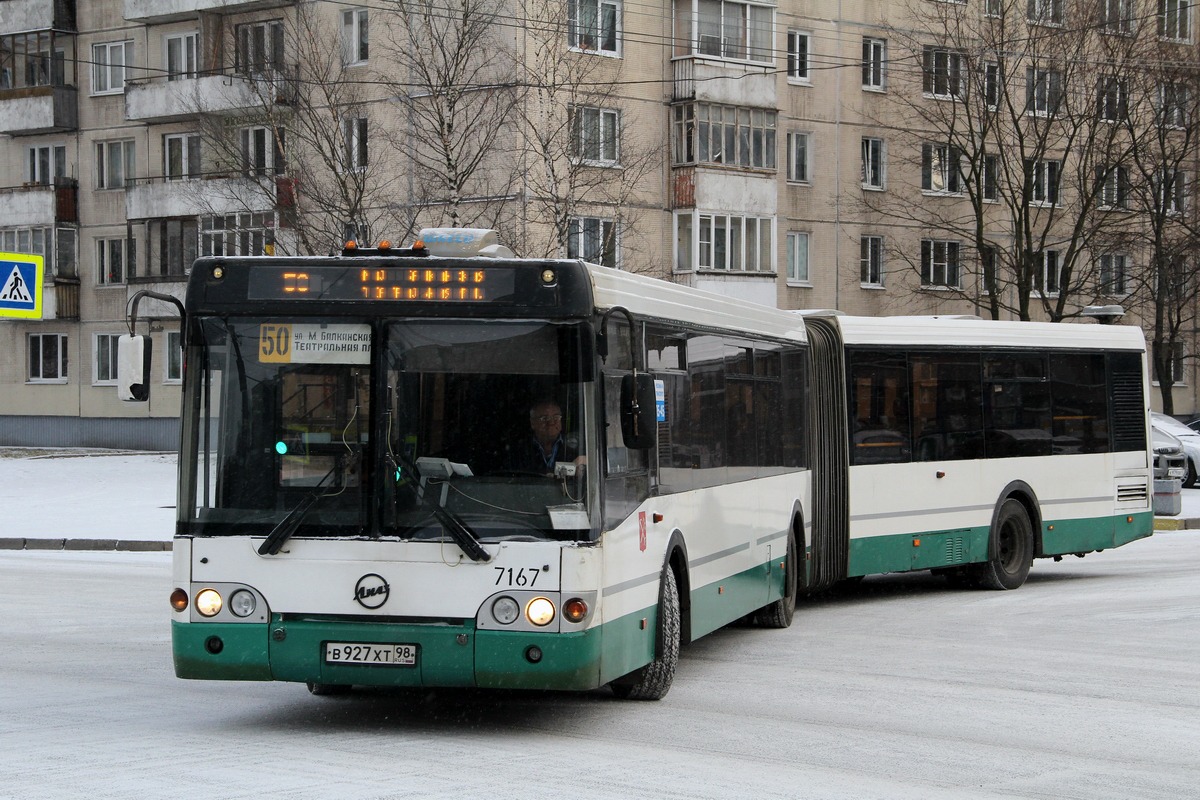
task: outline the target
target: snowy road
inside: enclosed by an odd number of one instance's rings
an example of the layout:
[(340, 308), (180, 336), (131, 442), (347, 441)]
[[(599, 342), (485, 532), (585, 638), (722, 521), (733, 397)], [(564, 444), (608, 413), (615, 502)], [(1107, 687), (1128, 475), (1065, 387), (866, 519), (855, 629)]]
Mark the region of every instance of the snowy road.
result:
[(172, 677), (168, 628), (169, 554), (0, 552), (0, 799), (13, 798), (455, 798), (1031, 798), (1194, 798), (1200, 775), (1200, 532), (1167, 533), (1080, 561), (1038, 562), (1025, 588), (1007, 593), (951, 590), (928, 574), (871, 578), (851, 593), (803, 602), (789, 631), (728, 628), (685, 649), (675, 686), (661, 703), (619, 702), (603, 691), (582, 695), (526, 693), (364, 693), (321, 699), (292, 684), (186, 682)]

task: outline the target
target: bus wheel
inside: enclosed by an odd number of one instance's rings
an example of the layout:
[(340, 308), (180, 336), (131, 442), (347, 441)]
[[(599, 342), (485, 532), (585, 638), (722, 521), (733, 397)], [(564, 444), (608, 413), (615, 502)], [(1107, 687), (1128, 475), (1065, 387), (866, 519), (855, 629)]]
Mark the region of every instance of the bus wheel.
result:
[(351, 691), (351, 686), (342, 685), (307, 682), (306, 685), (309, 692), (315, 696), (331, 696), (347, 694)]
[(1029, 573), (1032, 562), (1034, 541), (1033, 529), (1026, 509), (1019, 501), (1009, 498), (1003, 502), (990, 536), (988, 561), (973, 566), (972, 571), (976, 583), (982, 588), (1001, 590), (1016, 589), (1024, 583)]
[(798, 587), (798, 568), (794, 538), (789, 536), (785, 565), (785, 573), (784, 596), (758, 610), (752, 615), (754, 623), (760, 627), (782, 629), (790, 626), (794, 616)]
[(664, 568), (661, 581), (660, 598), (658, 612), (658, 629), (656, 641), (662, 644), (655, 654), (654, 660), (645, 666), (611, 683), (614, 694), (620, 699), (649, 700), (659, 700), (667, 694), (672, 683), (678, 661), (681, 636), (681, 616), (677, 582), (673, 572), (669, 565)]

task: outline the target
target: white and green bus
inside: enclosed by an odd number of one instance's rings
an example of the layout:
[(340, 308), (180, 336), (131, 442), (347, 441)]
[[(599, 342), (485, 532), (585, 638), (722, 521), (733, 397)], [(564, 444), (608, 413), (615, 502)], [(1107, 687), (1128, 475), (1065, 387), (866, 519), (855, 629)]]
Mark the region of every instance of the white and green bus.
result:
[[(573, 260), (518, 260), (498, 247), (490, 230), (427, 230), (412, 248), (354, 248), (329, 258), (202, 258), (194, 264), (183, 304), (185, 355), (172, 629), (175, 672), (183, 678), (297, 681), (322, 694), (357, 686), (589, 689), (610, 685), (617, 696), (657, 700), (670, 688), (681, 646), (739, 619), (777, 628), (790, 625), (798, 596), (868, 573), (934, 568), (964, 582), (1010, 589), (1022, 582), (1034, 557), (1105, 549), (1151, 532), (1144, 347), (1137, 332), (1094, 325), (1028, 327), (956, 320), (861, 320), (832, 315), (803, 316)], [(149, 337), (132, 335), (122, 340), (120, 392), (127, 399), (145, 399), (149, 380)]]
[(1153, 529), (1145, 345), (1141, 330), (1131, 326), (990, 321), (952, 317), (866, 318), (812, 313), (804, 316), (812, 350), (814, 430), (835, 433), (818, 436), (813, 471), (812, 586), (875, 573), (931, 569), (955, 582), (999, 589), (1017, 588), (1025, 581), (1032, 559), (1098, 551), (1150, 535)]

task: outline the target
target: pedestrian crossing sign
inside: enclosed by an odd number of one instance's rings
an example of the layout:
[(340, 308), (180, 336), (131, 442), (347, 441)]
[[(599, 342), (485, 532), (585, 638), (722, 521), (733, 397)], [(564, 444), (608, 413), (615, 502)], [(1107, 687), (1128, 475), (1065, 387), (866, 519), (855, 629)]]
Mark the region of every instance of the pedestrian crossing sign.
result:
[(35, 255), (0, 252), (0, 318), (42, 319), (43, 293), (44, 257)]

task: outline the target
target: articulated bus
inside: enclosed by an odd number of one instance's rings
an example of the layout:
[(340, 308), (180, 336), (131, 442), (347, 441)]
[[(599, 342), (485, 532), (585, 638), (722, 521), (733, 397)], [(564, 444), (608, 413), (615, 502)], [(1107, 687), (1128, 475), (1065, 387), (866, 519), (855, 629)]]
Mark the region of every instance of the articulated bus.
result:
[(202, 257), (193, 267), (183, 303), (149, 292), (134, 296), (129, 335), (120, 341), (120, 395), (145, 400), (149, 385), (150, 339), (135, 334), (139, 298), (175, 301), (184, 319), (185, 364), (171, 622), (175, 671), (181, 678), (296, 681), (321, 695), (360, 686), (591, 689), (609, 685), (618, 697), (658, 700), (670, 689), (681, 646), (739, 619), (778, 629), (791, 625), (798, 595), (871, 573), (934, 569), (963, 584), (1015, 589), (1036, 557), (1102, 550), (1151, 533), (1144, 341), (1136, 329), (937, 319), (857, 319), (831, 314), (795, 314), (573, 260), (518, 260), (498, 246), (493, 231), (432, 229), (410, 248), (347, 248), (340, 257)]

